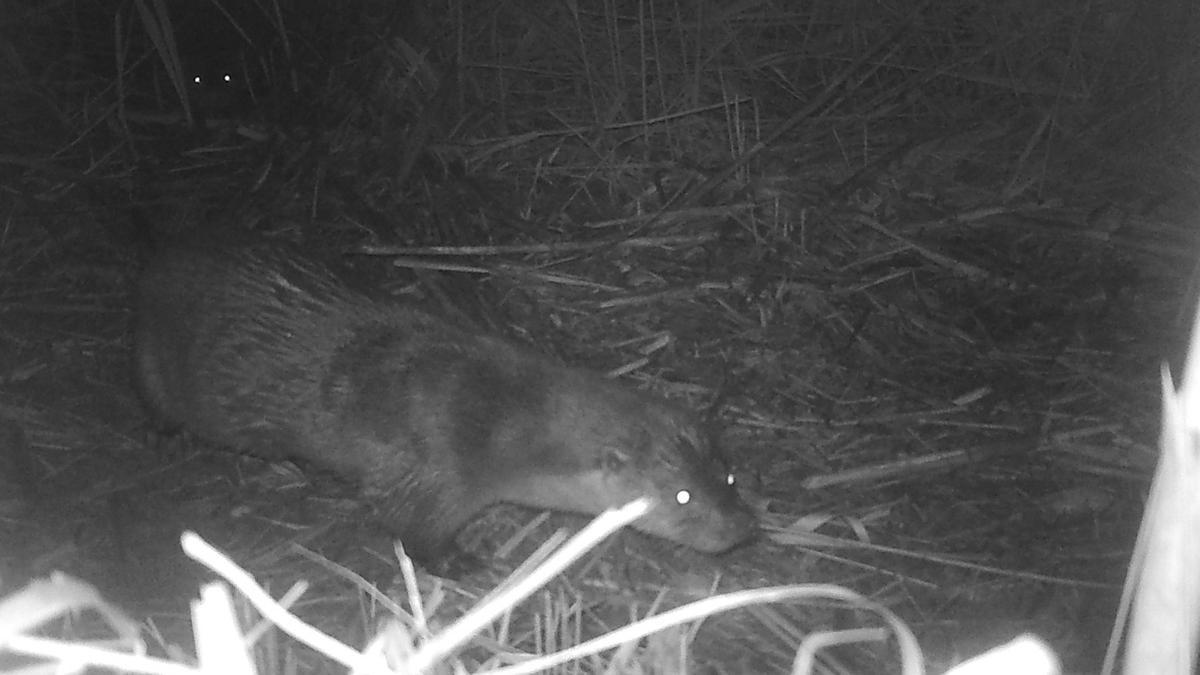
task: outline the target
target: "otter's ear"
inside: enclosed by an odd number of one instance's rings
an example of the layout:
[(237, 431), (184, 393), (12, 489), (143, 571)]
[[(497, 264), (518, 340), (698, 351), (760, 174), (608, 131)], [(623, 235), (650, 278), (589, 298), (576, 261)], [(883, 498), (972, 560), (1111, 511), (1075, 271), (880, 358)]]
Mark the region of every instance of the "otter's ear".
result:
[(618, 447), (610, 446), (605, 446), (602, 451), (599, 460), (599, 468), (607, 473), (623, 473), (627, 471), (632, 463), (631, 457), (627, 450)]

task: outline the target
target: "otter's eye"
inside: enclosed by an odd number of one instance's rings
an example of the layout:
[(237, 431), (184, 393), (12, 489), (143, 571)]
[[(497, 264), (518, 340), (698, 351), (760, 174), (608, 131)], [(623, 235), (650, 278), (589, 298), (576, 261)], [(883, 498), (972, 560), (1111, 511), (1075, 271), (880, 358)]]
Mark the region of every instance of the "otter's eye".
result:
[(734, 487), (736, 483), (736, 476), (731, 472), (726, 475), (725, 480), (727, 487)]
[(681, 505), (685, 505), (689, 503), (692, 498), (689, 490), (681, 490), (676, 493), (675, 498), (677, 504)]

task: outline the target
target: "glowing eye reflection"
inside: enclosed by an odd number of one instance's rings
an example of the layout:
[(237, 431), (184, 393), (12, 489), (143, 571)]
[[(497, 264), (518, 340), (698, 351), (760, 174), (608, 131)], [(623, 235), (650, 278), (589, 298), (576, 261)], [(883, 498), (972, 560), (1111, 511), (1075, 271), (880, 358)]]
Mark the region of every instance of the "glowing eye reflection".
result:
[(735, 475), (732, 473), (728, 473), (725, 479), (727, 486), (732, 487), (735, 485), (736, 481)]
[(681, 490), (676, 493), (675, 497), (676, 501), (679, 505), (684, 505), (688, 504), (691, 500), (691, 496), (690, 491), (686, 490)]

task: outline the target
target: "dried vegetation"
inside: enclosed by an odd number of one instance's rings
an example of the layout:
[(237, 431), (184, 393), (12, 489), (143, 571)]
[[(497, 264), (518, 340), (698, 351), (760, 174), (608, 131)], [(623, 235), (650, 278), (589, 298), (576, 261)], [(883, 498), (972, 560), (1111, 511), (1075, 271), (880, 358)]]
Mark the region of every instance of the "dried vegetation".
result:
[[(716, 0), (533, 2), (255, 0), (233, 8), (213, 2), (24, 3), (0, 2), (5, 46), (0, 99), (0, 489), (3, 589), (59, 568), (89, 579), (167, 633), (196, 579), (172, 556), (180, 528), (196, 528), (262, 580), (313, 582), (298, 611), (352, 643), (365, 641), (378, 610), (330, 560), (386, 588), (397, 572), (388, 547), (355, 527), (363, 508), (351, 494), (295, 470), (190, 447), (173, 454), (147, 452), (143, 415), (127, 383), (127, 293), (141, 257), (154, 241), (194, 230), (284, 238), (346, 257), (400, 294), (421, 294), (559, 357), (616, 374), (707, 411), (764, 521), (764, 541), (713, 561), (630, 535), (599, 551), (514, 618), (508, 644), (525, 650), (596, 633), (653, 607), (707, 595), (718, 571), (722, 590), (811, 581), (845, 584), (889, 606), (912, 623), (936, 667), (1028, 629), (1042, 633), (1070, 663), (1089, 670), (1099, 659), (1155, 456), (1159, 363), (1181, 345), (1194, 292), (1199, 16), (1191, 2), (727, 2)], [(858, 623), (856, 613), (826, 607), (786, 606), (736, 613), (706, 623), (692, 657), (729, 673), (787, 665), (801, 633)], [(526, 528), (532, 513), (502, 507), (464, 534), (469, 545), (500, 552), (490, 577), (450, 584), (441, 612), (469, 605), (564, 518)], [(828, 672), (880, 672), (894, 657), (884, 648), (829, 654)], [(190, 70), (217, 61), (245, 82), (232, 97), (188, 85)], [(276, 657), (303, 671), (306, 654)]]

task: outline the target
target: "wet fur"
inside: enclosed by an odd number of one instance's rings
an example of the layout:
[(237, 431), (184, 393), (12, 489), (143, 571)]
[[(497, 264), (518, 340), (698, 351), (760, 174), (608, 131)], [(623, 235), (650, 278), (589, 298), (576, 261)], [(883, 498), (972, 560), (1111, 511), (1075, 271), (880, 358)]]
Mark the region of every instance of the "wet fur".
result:
[[(459, 528), (486, 505), (500, 501), (592, 514), (644, 494), (658, 498), (658, 506), (634, 527), (704, 551), (723, 551), (754, 532), (754, 518), (726, 482), (727, 468), (707, 445), (691, 416), (666, 401), (631, 390), (586, 371), (566, 367), (499, 339), (461, 328), (420, 310), (353, 291), (324, 267), (276, 246), (261, 246), (237, 250), (191, 247), (164, 252), (145, 272), (139, 291), (135, 374), (147, 402), (163, 421), (238, 450), (269, 456), (305, 458), (356, 479), (381, 506), (384, 521), (416, 558), (429, 562), (446, 555)], [(688, 488), (694, 499), (684, 507), (675, 503), (675, 493)]]

